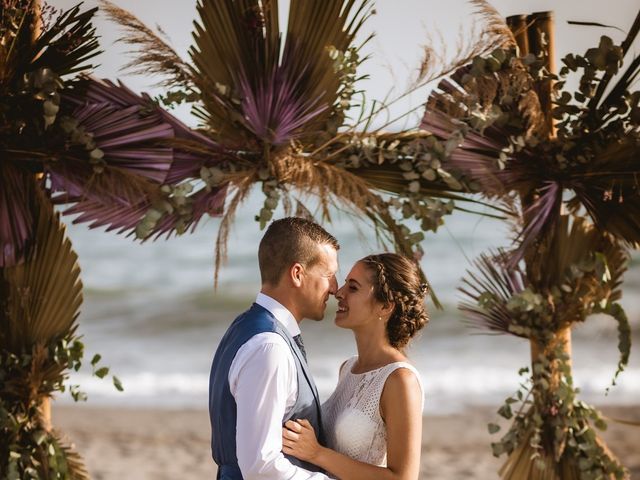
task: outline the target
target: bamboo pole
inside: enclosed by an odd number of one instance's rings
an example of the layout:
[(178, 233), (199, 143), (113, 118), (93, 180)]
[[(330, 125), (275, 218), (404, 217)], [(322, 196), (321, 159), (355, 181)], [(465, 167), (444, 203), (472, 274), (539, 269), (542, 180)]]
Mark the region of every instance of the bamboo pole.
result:
[[(506, 22), (514, 34), (521, 57), (530, 54), (538, 56), (542, 55), (545, 60), (545, 68), (551, 73), (556, 73), (554, 37), (554, 19), (553, 12), (539, 12), (529, 15), (515, 15), (508, 18)], [(545, 468), (541, 469), (535, 465), (534, 456), (535, 452), (529, 443), (533, 432), (529, 431), (515, 451), (511, 453), (509, 457), (499, 472), (500, 478), (514, 480), (561, 480), (559, 467), (554, 460), (553, 455), (546, 454), (542, 459)], [(550, 345), (542, 345), (532, 338), (530, 343), (532, 364), (538, 361), (541, 355), (547, 356), (561, 344), (564, 353), (570, 356), (571, 352), (571, 332), (569, 326), (555, 333), (555, 338)], [(555, 136), (555, 132), (551, 110), (552, 105), (551, 101), (552, 85), (551, 81), (540, 82), (535, 86), (547, 126), (548, 140), (552, 140)], [(550, 383), (550, 388), (557, 388), (561, 378), (560, 372), (557, 368), (557, 361), (552, 366), (552, 377)], [(533, 191), (530, 195), (521, 198), (523, 212), (535, 199), (535, 195)], [(532, 255), (525, 254), (526, 269), (529, 276), (533, 276)], [(540, 404), (543, 400), (537, 397), (535, 404)]]
[(520, 56), (525, 56), (530, 52), (529, 48), (528, 33), (528, 23), (526, 15), (514, 15), (506, 18), (507, 25), (513, 33), (517, 44)]
[[(555, 49), (554, 14), (550, 11), (536, 12), (527, 16), (527, 24), (528, 28), (522, 35), (526, 37), (529, 52), (537, 56), (544, 55), (546, 69), (552, 74), (556, 74)], [(548, 140), (555, 138), (556, 134), (553, 118), (551, 114), (552, 104), (552, 91), (553, 85), (551, 80), (546, 80), (537, 83), (536, 88), (548, 131)], [(562, 342), (564, 351), (570, 358), (571, 352), (571, 335), (570, 326), (556, 332), (556, 339), (550, 347), (554, 348)], [(534, 363), (540, 355), (551, 353), (542, 351), (542, 346), (531, 340), (531, 356)]]
[[(555, 22), (554, 13), (550, 11), (532, 13), (527, 18), (529, 27), (528, 31), (528, 40), (530, 52), (537, 55), (544, 54), (545, 62), (545, 68), (552, 74), (557, 74), (557, 69), (555, 59)], [(544, 113), (549, 135), (549, 140), (555, 138), (556, 134), (555, 123), (551, 115), (552, 103), (552, 92), (553, 84), (551, 80), (540, 81), (536, 86), (536, 89), (543, 113)]]

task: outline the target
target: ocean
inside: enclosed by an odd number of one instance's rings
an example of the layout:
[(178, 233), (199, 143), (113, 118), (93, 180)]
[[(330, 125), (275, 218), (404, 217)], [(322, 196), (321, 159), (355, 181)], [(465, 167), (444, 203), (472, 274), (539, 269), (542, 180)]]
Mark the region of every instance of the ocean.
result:
[[(217, 291), (213, 287), (213, 258), (219, 219), (206, 219), (194, 233), (140, 244), (133, 239), (71, 223), (73, 218), (64, 216), (70, 237), (79, 256), (84, 286), (84, 301), (78, 327), (86, 347), (86, 365), (69, 379), (87, 393), (89, 404), (173, 408), (206, 408), (209, 370), (214, 351), (228, 324), (253, 301), (260, 285), (257, 263), (257, 246), (262, 234), (254, 217), (263, 202), (261, 193), (255, 192), (239, 210), (229, 241), (229, 260), (221, 269)], [(509, 336), (489, 334), (466, 325), (456, 307), (462, 296), (456, 290), (472, 259), (489, 248), (509, 245), (509, 231), (497, 220), (457, 212), (448, 217), (437, 234), (425, 234), (423, 266), (432, 285), (445, 308), (439, 312), (430, 304), (431, 321), (409, 347), (408, 355), (421, 373), (425, 389), (425, 413), (444, 414), (479, 405), (500, 405), (502, 400), (516, 391), (520, 382), (517, 371), (530, 363), (529, 342)], [(606, 396), (605, 391), (610, 384), (618, 360), (615, 322), (607, 318), (591, 318), (574, 329), (573, 346), (574, 381), (582, 389), (581, 398), (595, 404), (637, 404), (640, 397), (640, 362), (633, 350), (629, 366)], [(302, 327), (310, 365), (322, 398), (327, 398), (336, 384), (339, 365), (356, 351), (351, 333), (334, 326), (335, 300), (331, 299), (323, 322), (304, 321)], [(376, 242), (374, 232), (366, 222), (334, 210), (334, 222), (325, 226), (341, 243), (339, 284), (356, 260), (368, 254), (385, 250)], [(640, 340), (640, 264), (637, 254), (628, 273), (622, 302), (634, 326), (634, 341)], [(117, 392), (110, 380), (92, 376), (89, 361), (96, 352), (102, 354), (102, 362), (123, 382), (124, 392)], [(68, 394), (61, 395), (56, 401), (66, 403), (73, 402)]]

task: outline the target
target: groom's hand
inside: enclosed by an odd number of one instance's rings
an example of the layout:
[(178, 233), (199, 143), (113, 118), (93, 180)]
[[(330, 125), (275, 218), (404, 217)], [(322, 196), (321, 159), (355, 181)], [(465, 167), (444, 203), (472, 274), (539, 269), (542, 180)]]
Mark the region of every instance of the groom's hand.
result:
[(318, 444), (313, 426), (305, 419), (300, 419), (295, 421), (291, 420), (287, 421), (282, 430), (283, 453), (293, 456), (301, 460), (313, 463), (314, 460), (320, 452), (321, 446)]

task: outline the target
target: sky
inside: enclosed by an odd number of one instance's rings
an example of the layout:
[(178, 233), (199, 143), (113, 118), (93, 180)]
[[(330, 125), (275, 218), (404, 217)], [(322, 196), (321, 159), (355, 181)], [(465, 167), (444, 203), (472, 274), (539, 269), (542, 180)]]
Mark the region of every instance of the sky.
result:
[[(375, 4), (376, 13), (361, 32), (362, 38), (374, 31), (375, 37), (364, 51), (373, 57), (362, 65), (360, 72), (371, 77), (358, 86), (365, 90), (367, 99), (394, 98), (406, 90), (414, 80), (423, 55), (423, 46), (429, 44), (449, 56), (455, 51), (461, 35), (467, 41), (472, 41), (472, 31), (478, 24), (478, 18), (472, 15), (473, 7), (467, 0), (378, 0)], [(600, 35), (609, 35), (618, 43), (625, 35), (617, 29), (567, 25), (568, 20), (596, 22), (616, 26), (625, 32), (631, 25), (640, 6), (637, 0), (502, 0), (496, 0), (491, 3), (503, 16), (554, 10), (556, 22), (556, 44), (558, 60), (570, 52), (584, 53), (586, 49), (598, 45)], [(184, 58), (188, 58), (188, 49), (192, 42), (192, 23), (196, 18), (196, 0), (191, 0), (113, 0), (117, 5), (128, 10), (152, 28), (158, 25), (167, 34), (174, 49)], [(104, 52), (96, 61), (101, 63), (95, 71), (96, 76), (113, 79), (119, 78), (136, 91), (161, 92), (154, 85), (158, 78), (128, 75), (118, 70), (131, 59), (126, 54), (127, 46), (115, 42), (121, 33), (118, 27), (100, 15), (95, 22)], [(421, 89), (394, 105), (390, 113), (393, 118), (425, 102), (427, 91)], [(176, 115), (192, 127), (198, 124), (186, 108), (177, 111)], [(66, 9), (75, 5), (78, 0), (49, 0), (54, 7)], [(285, 26), (289, 1), (280, 0), (281, 25)], [(419, 117), (415, 115), (394, 125), (398, 127), (409, 127), (417, 124)], [(97, 5), (97, 0), (86, 0), (83, 5), (90, 7)], [(633, 51), (640, 52), (640, 47), (637, 41)]]

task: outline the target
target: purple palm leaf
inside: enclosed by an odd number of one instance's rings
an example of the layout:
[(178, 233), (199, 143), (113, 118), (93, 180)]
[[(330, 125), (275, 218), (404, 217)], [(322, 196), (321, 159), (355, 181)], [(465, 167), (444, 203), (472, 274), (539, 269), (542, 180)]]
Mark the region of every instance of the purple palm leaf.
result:
[[(46, 167), (51, 179), (51, 187), (56, 203), (76, 203), (64, 213), (79, 215), (73, 222), (91, 222), (91, 227), (107, 226), (107, 230), (132, 231), (154, 202), (163, 197), (158, 188), (165, 183), (177, 183), (187, 178), (197, 177), (202, 166), (214, 163), (221, 151), (213, 141), (193, 131), (153, 103), (147, 95), (138, 96), (121, 84), (87, 78), (67, 95), (71, 107), (66, 113), (80, 125), (78, 131), (90, 134), (92, 143), (104, 154), (99, 169), (86, 159), (86, 153), (77, 148), (59, 161), (47, 163)], [(187, 150), (183, 145), (198, 142), (198, 152)]]
[(467, 271), (469, 278), (463, 279), (463, 286), (458, 289), (468, 300), (462, 301), (459, 306), (460, 310), (464, 312), (472, 325), (481, 328), (485, 328), (497, 333), (511, 333), (509, 327), (513, 321), (512, 316), (507, 307), (507, 302), (513, 295), (521, 292), (525, 289), (526, 281), (526, 276), (518, 267), (512, 268), (507, 266), (509, 259), (507, 252), (501, 250), (495, 254), (482, 254), (479, 259), (474, 262), (478, 273)]
[[(447, 160), (447, 165), (454, 170), (458, 171), (466, 178), (477, 183), (480, 191), (486, 192), (488, 196), (500, 196), (507, 191), (507, 183), (512, 182), (512, 175), (506, 171), (498, 168), (496, 161), (499, 153), (506, 144), (504, 135), (488, 137), (471, 129), (456, 149), (452, 151)], [(456, 124), (450, 116), (440, 111), (428, 107), (421, 123), (421, 128), (429, 131), (445, 142), (460, 128), (460, 124)]]
[(225, 186), (210, 190), (202, 189), (189, 196), (190, 208), (189, 215), (185, 218), (175, 211), (163, 215), (153, 226), (150, 231), (143, 234), (138, 233), (137, 229), (157, 200), (161, 200), (160, 195), (151, 196), (141, 195), (137, 200), (119, 202), (115, 201), (109, 202), (86, 199), (81, 199), (65, 211), (65, 215), (78, 215), (72, 223), (82, 223), (89, 222), (89, 228), (95, 228), (106, 227), (106, 231), (115, 231), (119, 234), (137, 235), (143, 240), (153, 237), (157, 238), (163, 235), (169, 236), (176, 231), (176, 225), (182, 223), (183, 231), (195, 229), (203, 216), (208, 215), (213, 217), (222, 215), (227, 192)]
[(328, 109), (328, 105), (318, 105), (320, 98), (305, 99), (301, 94), (300, 89), (302, 85), (301, 76), (293, 80), (287, 68), (277, 67), (268, 78), (259, 81), (258, 87), (252, 87), (246, 76), (242, 75), (239, 82), (242, 94), (242, 109), (247, 126), (256, 136), (265, 142), (278, 146), (287, 143), (292, 139), (296, 138), (296, 132), (300, 133), (300, 129), (318, 115)]
[(22, 171), (7, 162), (0, 161), (0, 268), (15, 266), (33, 243), (33, 234), (35, 229), (34, 206), (34, 191), (36, 187), (36, 182), (34, 176)]
[(533, 244), (535, 240), (541, 238), (557, 221), (561, 212), (562, 194), (562, 186), (556, 182), (548, 182), (540, 191), (537, 199), (524, 211), (525, 225), (518, 238), (519, 245), (511, 257), (509, 265), (513, 267), (522, 259), (525, 253)]

